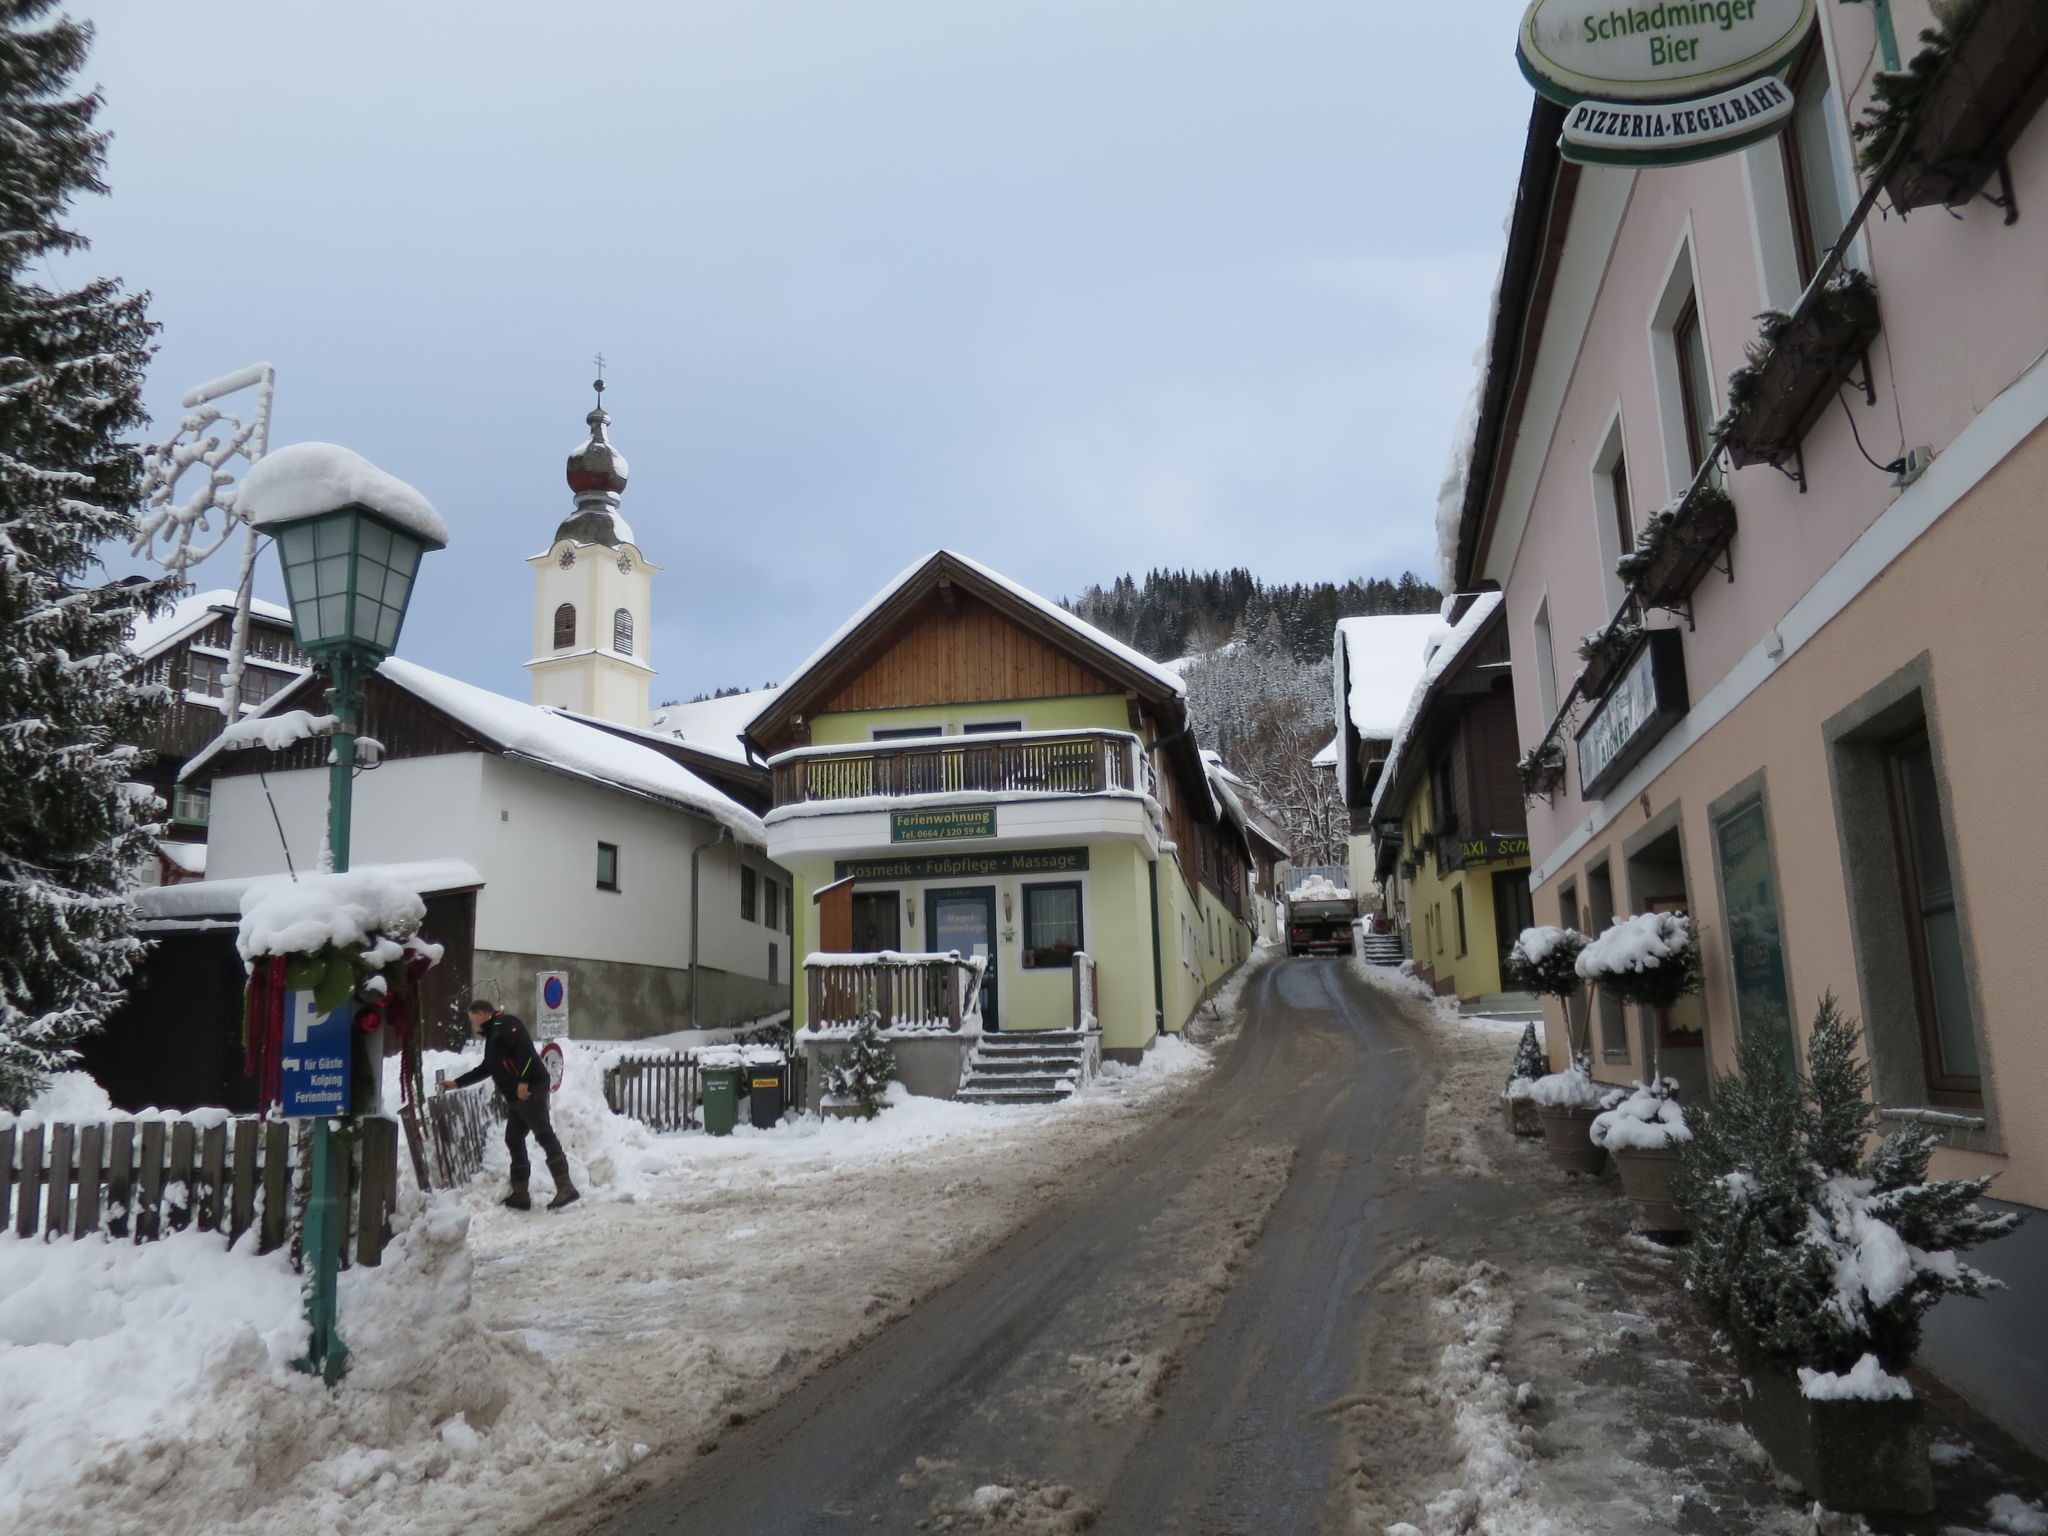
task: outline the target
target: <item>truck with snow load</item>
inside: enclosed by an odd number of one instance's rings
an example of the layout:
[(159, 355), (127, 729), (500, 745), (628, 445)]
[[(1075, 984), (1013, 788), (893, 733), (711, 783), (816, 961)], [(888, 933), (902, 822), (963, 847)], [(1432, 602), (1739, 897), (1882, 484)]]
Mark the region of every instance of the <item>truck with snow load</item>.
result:
[(1306, 880), (1289, 893), (1287, 908), (1287, 951), (1290, 956), (1317, 954), (1349, 955), (1353, 950), (1353, 926), (1359, 914), (1358, 901), (1349, 890), (1338, 887), (1324, 877)]

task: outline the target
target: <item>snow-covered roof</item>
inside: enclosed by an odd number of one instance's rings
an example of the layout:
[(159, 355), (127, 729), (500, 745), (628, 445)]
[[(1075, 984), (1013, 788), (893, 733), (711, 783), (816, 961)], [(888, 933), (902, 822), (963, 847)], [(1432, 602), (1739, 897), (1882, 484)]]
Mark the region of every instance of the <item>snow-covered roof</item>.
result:
[[(743, 841), (764, 846), (767, 829), (755, 814), (664, 753), (563, 712), (510, 699), (394, 656), (380, 664), (379, 675), (450, 717), (471, 732), (510, 755), (526, 758), (549, 768), (673, 804), (723, 824)], [(288, 691), (274, 695), (244, 721), (242, 734), (262, 738), (263, 722), (288, 697)], [(192, 778), (225, 748), (225, 731), (189, 760), (180, 778)]]
[(1437, 683), (1467, 651), (1501, 603), (1502, 593), (1494, 591), (1479, 594), (1459, 621), (1430, 649), (1423, 672), (1413, 687), (1410, 698), (1392, 738), (1393, 746), (1374, 792), (1370, 815), (1377, 822), (1382, 801), (1398, 779), (1402, 759), (1422, 709)]
[[(130, 649), (140, 658), (147, 659), (203, 628), (221, 614), (234, 612), (237, 594), (232, 589), (216, 589), (181, 597), (166, 611), (156, 616), (138, 619), (130, 637)], [(290, 624), (289, 610), (277, 604), (252, 598), (251, 609), (253, 615)]]
[(651, 714), (650, 727), (655, 734), (670, 735), (696, 749), (740, 763), (751, 761), (739, 738), (757, 714), (774, 696), (777, 690), (770, 688), (662, 707)]
[(1439, 614), (1354, 617), (1337, 621), (1335, 642), (1342, 652), (1336, 672), (1341, 687), (1348, 676), (1349, 698), (1337, 700), (1340, 730), (1347, 707), (1351, 725), (1360, 739), (1387, 740), (1394, 736), (1427, 661), (1429, 641), (1446, 627)]
[(1331, 740), (1311, 758), (1311, 765), (1321, 767), (1334, 767), (1338, 764), (1340, 737), (1333, 736)]
[(380, 665), (380, 674), (501, 748), (561, 770), (664, 800), (711, 817), (748, 842), (765, 845), (766, 829), (759, 818), (700, 777), (652, 747), (629, 740), (559, 712), (504, 697), (393, 656)]
[[(184, 919), (241, 914), (243, 898), (252, 888), (290, 878), (269, 873), (239, 878), (191, 882), (145, 888), (130, 893), (129, 898), (144, 920)], [(457, 858), (359, 866), (360, 873), (376, 875), (408, 892), (423, 895), (482, 886), (483, 878), (473, 866)]]
[(269, 452), (250, 468), (237, 490), (236, 508), (257, 528), (355, 503), (367, 507), (428, 541), (444, 546), (448, 539), (447, 526), (429, 500), (415, 488), (384, 471), (350, 449), (329, 443), (303, 442)]
[(783, 685), (786, 689), (821, 662), (924, 569), (943, 555), (996, 585), (1088, 644), (1112, 653), (1128, 665), (1148, 675), (1176, 695), (1185, 696), (1185, 684), (1178, 673), (1111, 636), (1049, 600), (988, 567), (954, 550), (940, 549), (914, 562), (873, 596), (792, 672)]

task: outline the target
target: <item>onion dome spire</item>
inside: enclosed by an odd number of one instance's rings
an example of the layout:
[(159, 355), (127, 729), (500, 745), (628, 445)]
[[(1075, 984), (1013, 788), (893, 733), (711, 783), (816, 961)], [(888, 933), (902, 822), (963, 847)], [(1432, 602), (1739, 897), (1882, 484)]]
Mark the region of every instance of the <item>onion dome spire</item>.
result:
[(566, 478), (575, 500), (575, 511), (559, 525), (555, 538), (612, 546), (632, 541), (631, 531), (616, 513), (629, 476), (627, 461), (608, 440), (605, 430), (612, 418), (603, 408), (602, 395), (606, 386), (599, 357), (600, 376), (593, 383), (599, 399), (586, 418), (591, 435), (567, 460)]

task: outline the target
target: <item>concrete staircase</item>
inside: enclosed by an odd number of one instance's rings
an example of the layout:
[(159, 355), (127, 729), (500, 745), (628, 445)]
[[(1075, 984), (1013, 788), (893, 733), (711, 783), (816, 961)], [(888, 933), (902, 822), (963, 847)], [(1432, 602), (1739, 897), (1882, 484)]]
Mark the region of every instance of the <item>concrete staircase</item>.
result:
[(1070, 1096), (1081, 1084), (1088, 1070), (1090, 1037), (1074, 1030), (985, 1033), (971, 1055), (957, 1098), (963, 1102), (989, 1104), (1037, 1104), (1057, 1102)]
[(1399, 965), (1406, 957), (1399, 933), (1375, 934), (1368, 929), (1363, 935), (1361, 941), (1361, 957), (1368, 963), (1382, 965)]
[(1461, 1006), (1461, 1012), (1470, 1015), (1485, 1015), (1493, 1018), (1518, 1022), (1535, 1022), (1540, 1026), (1544, 1018), (1541, 999), (1537, 994), (1525, 992), (1505, 992), (1483, 995)]

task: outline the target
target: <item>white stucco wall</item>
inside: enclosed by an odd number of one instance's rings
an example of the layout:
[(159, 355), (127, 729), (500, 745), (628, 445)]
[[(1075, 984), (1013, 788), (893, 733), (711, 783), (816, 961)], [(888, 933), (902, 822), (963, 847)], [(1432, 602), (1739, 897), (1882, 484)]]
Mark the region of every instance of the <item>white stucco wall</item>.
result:
[[(477, 901), (477, 947), (678, 968), (689, 965), (690, 849), (718, 835), (709, 820), (525, 764), (473, 753), (392, 761), (356, 778), (352, 864), (459, 858), (475, 866), (485, 883)], [(738, 869), (743, 857), (787, 893), (789, 881), (759, 850), (739, 851), (729, 838), (704, 852), (701, 870), (704, 910), (699, 959), (704, 966), (766, 979), (769, 943), (778, 945), (778, 978), (788, 978), (790, 940), (777, 930), (741, 919)], [(249, 773), (215, 781), (209, 871), (214, 879), (278, 872), (287, 868), (260, 779)], [(299, 870), (317, 867), (324, 833), (328, 776), (323, 769), (269, 774), (269, 788)], [(618, 847), (619, 891), (603, 891), (596, 884), (598, 842)]]

